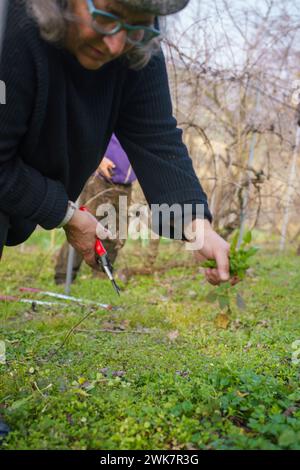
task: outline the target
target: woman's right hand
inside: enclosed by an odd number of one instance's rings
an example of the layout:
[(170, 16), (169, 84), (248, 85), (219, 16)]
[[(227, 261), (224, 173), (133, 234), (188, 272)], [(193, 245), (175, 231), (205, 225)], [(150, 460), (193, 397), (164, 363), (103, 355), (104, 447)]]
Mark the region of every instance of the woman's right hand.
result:
[(83, 256), (85, 262), (94, 269), (100, 268), (99, 267), (96, 261), (95, 252), (95, 245), (97, 238), (103, 240), (111, 236), (110, 232), (102, 226), (92, 214), (87, 211), (81, 211), (77, 209), (70, 221), (66, 224), (64, 228), (68, 242)]

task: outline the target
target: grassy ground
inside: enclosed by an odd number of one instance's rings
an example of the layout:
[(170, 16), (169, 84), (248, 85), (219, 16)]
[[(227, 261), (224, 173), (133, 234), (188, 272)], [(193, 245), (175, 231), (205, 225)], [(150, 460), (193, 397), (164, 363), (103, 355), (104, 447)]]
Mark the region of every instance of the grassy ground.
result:
[[(133, 276), (125, 286), (121, 299), (117, 299), (108, 282), (91, 278), (88, 268), (84, 268), (71, 294), (122, 307), (111, 311), (75, 305), (44, 307), (2, 302), (0, 306), (0, 339), (6, 343), (7, 363), (0, 366), (0, 412), (12, 431), (2, 447), (10, 449), (300, 449), (300, 367), (292, 361), (293, 342), (300, 339), (299, 313), (300, 309), (300, 260), (292, 255), (279, 256), (271, 250), (262, 249), (255, 259), (247, 281), (233, 290), (242, 292), (247, 305), (246, 310), (240, 311), (234, 306), (230, 324), (225, 328), (220, 328), (215, 320), (219, 312), (218, 306), (204, 301), (210, 289), (197, 265), (171, 268), (170, 261), (182, 257), (186, 263), (189, 259), (178, 245), (164, 243), (161, 247), (155, 276)], [(21, 253), (19, 249), (6, 250), (0, 269), (1, 294), (15, 295), (19, 286), (24, 285), (63, 292), (52, 281), (52, 256), (49, 246), (49, 235), (44, 233), (36, 235)], [(141, 248), (136, 242), (127, 245), (119, 263), (119, 267), (142, 265)], [(90, 314), (70, 335), (64, 343), (67, 334), (86, 314)]]

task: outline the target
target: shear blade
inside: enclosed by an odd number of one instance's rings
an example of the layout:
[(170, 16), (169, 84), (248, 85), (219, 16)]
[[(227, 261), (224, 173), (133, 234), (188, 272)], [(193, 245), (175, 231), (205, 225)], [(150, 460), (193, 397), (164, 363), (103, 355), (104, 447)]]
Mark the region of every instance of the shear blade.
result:
[(120, 297), (120, 289), (116, 283), (115, 280), (113, 280), (111, 281), (115, 290)]

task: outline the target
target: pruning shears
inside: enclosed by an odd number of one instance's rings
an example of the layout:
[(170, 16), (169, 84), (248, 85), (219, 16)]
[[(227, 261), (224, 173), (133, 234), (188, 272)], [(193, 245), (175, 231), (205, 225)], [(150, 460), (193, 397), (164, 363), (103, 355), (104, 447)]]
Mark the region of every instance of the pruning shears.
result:
[[(111, 282), (114, 288), (118, 295), (120, 295), (120, 289), (117, 284), (114, 278), (113, 273), (113, 268), (110, 261), (106, 250), (104, 246), (99, 238), (97, 238), (95, 245), (95, 255), (97, 264), (101, 267), (102, 270), (107, 276)], [(82, 211), (89, 212), (87, 208), (85, 206), (81, 206), (80, 209)]]

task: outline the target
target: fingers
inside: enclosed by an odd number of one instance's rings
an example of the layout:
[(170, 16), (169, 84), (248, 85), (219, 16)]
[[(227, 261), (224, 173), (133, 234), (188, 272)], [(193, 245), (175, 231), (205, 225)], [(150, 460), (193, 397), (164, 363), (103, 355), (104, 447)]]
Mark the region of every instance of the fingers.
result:
[(111, 178), (111, 175), (108, 169), (109, 168), (104, 168), (106, 169), (101, 169), (101, 172), (104, 177), (108, 180), (112, 179)]
[(100, 164), (98, 168), (98, 170), (103, 177), (108, 180), (111, 180), (113, 171), (116, 167), (116, 165), (109, 159), (110, 158), (104, 157)]
[(116, 167), (115, 163), (106, 156), (104, 156), (104, 159), (103, 157), (101, 164), (100, 162), (100, 167), (101, 167), (114, 168), (112, 169), (116, 168)]
[(113, 235), (110, 230), (106, 229), (100, 222), (98, 222), (96, 228), (96, 233), (97, 237), (101, 240), (105, 240), (107, 239), (112, 240), (114, 239)]
[[(205, 275), (208, 282), (213, 285), (219, 285), (220, 283), (220, 279), (219, 274), (217, 269), (211, 269), (209, 268), (205, 270)], [(234, 286), (240, 282), (241, 282), (241, 279), (238, 278), (238, 276), (233, 276), (229, 281), (232, 287), (233, 286)]]
[(217, 270), (215, 269), (211, 269), (209, 268), (205, 270), (205, 275), (208, 282), (213, 285), (219, 285), (220, 283), (219, 275)]
[(230, 245), (226, 244), (227, 245), (223, 250), (219, 250), (216, 254), (215, 258), (217, 265), (217, 273), (216, 275), (218, 276), (219, 282), (225, 282), (229, 280), (230, 279), (229, 266), (229, 246)]
[(96, 257), (95, 253), (90, 253), (83, 256), (85, 263), (89, 265), (91, 268), (96, 269), (98, 268), (98, 265), (96, 261)]
[(200, 251), (195, 251), (193, 252), (195, 260), (200, 263), (202, 263), (202, 262), (207, 260), (207, 258), (203, 255), (202, 255)]
[[(75, 213), (71, 221), (66, 228), (66, 234), (69, 242), (83, 257), (85, 262), (94, 269), (98, 269), (98, 265), (96, 259), (95, 244), (98, 236), (100, 239), (105, 236), (112, 234), (102, 226), (93, 215), (88, 212), (78, 210)], [(98, 228), (99, 235), (96, 234)]]
[[(209, 283), (213, 285), (218, 285), (223, 282), (226, 282), (230, 280), (229, 265), (229, 244), (227, 248), (227, 246), (218, 252), (215, 258), (217, 265), (217, 269), (205, 269), (205, 275)], [(234, 280), (232, 285), (236, 284), (238, 281)]]
[(100, 268), (96, 260), (96, 255), (94, 250), (91, 252), (87, 253), (83, 255), (84, 261), (92, 268), (96, 270), (99, 269), (100, 271)]

